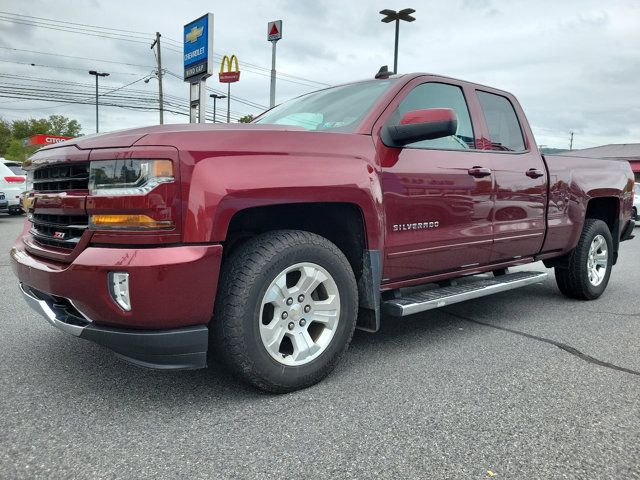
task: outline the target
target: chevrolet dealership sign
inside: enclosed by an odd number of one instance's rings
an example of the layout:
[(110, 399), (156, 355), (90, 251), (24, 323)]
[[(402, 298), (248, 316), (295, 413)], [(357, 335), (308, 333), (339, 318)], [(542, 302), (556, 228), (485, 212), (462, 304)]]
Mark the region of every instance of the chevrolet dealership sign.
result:
[(213, 13), (208, 13), (184, 26), (183, 36), (184, 68), (184, 81), (195, 82), (213, 75)]

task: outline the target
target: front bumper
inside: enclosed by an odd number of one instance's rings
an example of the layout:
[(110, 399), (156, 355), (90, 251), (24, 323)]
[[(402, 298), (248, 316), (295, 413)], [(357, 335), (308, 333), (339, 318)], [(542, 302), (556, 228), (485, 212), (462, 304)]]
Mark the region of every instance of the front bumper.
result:
[(150, 331), (121, 329), (105, 327), (93, 324), (83, 317), (70, 301), (45, 294), (20, 283), (20, 288), (26, 301), (34, 310), (42, 315), (50, 324), (64, 332), (102, 345), (112, 350), (121, 358), (131, 363), (148, 368), (163, 369), (191, 369), (204, 368), (206, 364), (208, 343), (208, 328), (203, 325), (175, 329)]
[[(205, 366), (208, 337), (208, 324), (212, 315), (222, 254), (222, 245), (205, 245), (147, 248), (113, 248), (91, 247), (85, 249), (70, 264), (47, 260), (30, 253), (19, 239), (11, 252), (11, 261), (27, 302), (53, 325), (67, 333), (107, 346), (123, 358), (139, 365), (156, 368), (197, 368)], [(124, 311), (113, 299), (109, 286), (109, 273), (115, 271), (128, 273), (132, 311)]]

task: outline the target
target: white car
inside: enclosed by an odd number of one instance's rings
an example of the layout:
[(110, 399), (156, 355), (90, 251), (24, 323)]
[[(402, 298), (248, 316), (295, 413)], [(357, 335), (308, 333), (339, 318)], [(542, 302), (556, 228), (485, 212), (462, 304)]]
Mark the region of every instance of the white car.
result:
[(6, 212), (12, 215), (18, 215), (23, 213), (20, 203), (20, 198), (22, 194), (26, 189), (26, 172), (22, 169), (22, 165), (18, 162), (0, 159), (0, 192), (4, 193), (5, 199), (8, 205), (4, 205), (0, 201), (0, 211)]
[(640, 183), (635, 183), (634, 188), (634, 193), (633, 214), (634, 218), (638, 221), (640, 221)]

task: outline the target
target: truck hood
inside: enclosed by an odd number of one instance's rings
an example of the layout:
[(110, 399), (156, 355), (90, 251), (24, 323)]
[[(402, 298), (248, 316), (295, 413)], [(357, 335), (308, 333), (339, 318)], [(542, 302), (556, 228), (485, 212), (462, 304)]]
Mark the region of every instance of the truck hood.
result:
[[(153, 126), (129, 129), (100, 134), (93, 134), (62, 142), (40, 149), (40, 151), (52, 150), (57, 148), (74, 146), (81, 150), (87, 150), (105, 148), (127, 148), (136, 144), (153, 145), (159, 146), (164, 145), (178, 147), (174, 143), (181, 143), (179, 138), (190, 137), (194, 134), (201, 136), (210, 133), (219, 134), (225, 132), (249, 132), (258, 131), (263, 132), (304, 131), (303, 127), (249, 124), (239, 124), (174, 124)], [(145, 142), (140, 143), (144, 138)]]
[(34, 163), (65, 161), (87, 161), (91, 152), (102, 149), (149, 147), (172, 147), (181, 152), (183, 160), (190, 157), (195, 161), (209, 157), (265, 155), (278, 158), (291, 158), (296, 155), (322, 157), (344, 157), (373, 159), (374, 147), (370, 136), (361, 134), (309, 131), (301, 127), (290, 126), (248, 124), (179, 124), (147, 127), (120, 131), (104, 134), (90, 135), (41, 149), (32, 158)]

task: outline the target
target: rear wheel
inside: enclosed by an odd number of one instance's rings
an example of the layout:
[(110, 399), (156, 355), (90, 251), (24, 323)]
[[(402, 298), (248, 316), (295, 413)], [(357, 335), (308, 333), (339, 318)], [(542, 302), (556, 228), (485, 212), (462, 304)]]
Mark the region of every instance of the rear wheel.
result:
[(213, 346), (227, 363), (245, 379), (257, 387), (270, 392), (286, 392), (310, 386), (325, 377), (334, 367), (349, 344), (355, 327), (357, 312), (357, 287), (351, 267), (344, 255), (335, 245), (324, 238), (308, 232), (287, 230), (266, 233), (246, 242), (230, 255), (224, 266), (211, 329)]
[(595, 299), (602, 295), (606, 288), (610, 277), (612, 265), (612, 237), (608, 227), (603, 221), (594, 219), (586, 219), (582, 233), (578, 243), (574, 250), (570, 253), (566, 267), (555, 267), (555, 274), (557, 285), (563, 294), (572, 298), (587, 300)]

